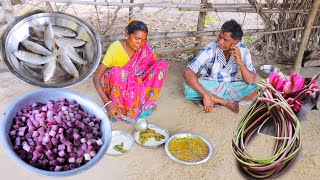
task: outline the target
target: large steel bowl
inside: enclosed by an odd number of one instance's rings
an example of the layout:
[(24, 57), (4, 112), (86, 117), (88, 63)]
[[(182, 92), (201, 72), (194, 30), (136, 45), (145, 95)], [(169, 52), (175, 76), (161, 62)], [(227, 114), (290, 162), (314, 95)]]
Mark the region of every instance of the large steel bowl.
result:
[[(96, 69), (100, 63), (101, 53), (101, 44), (98, 36), (91, 27), (79, 18), (63, 13), (37, 13), (23, 18), (6, 31), (2, 44), (3, 48), (2, 54), (4, 59), (5, 64), (11, 73), (20, 80), (28, 84), (40, 87), (55, 88), (69, 87), (77, 84), (88, 78)], [(75, 31), (77, 34), (76, 38), (81, 39), (86, 41), (86, 44), (79, 50), (83, 55), (83, 59), (87, 61), (86, 65), (77, 67), (79, 72), (79, 79), (74, 81), (72, 76), (63, 71), (59, 68), (57, 69), (53, 78), (48, 83), (44, 83), (42, 79), (41, 67), (31, 67), (22, 61), (18, 60), (13, 54), (12, 52), (18, 49), (20, 42), (27, 39), (30, 35), (30, 31), (29, 30), (31, 26), (38, 24), (44, 25), (49, 22), (52, 24), (69, 28)]]
[[(37, 90), (24, 95), (15, 100), (6, 110), (2, 115), (1, 122), (1, 129), (0, 133), (1, 139), (3, 146), (7, 153), (17, 164), (30, 171), (41, 175), (48, 176), (68, 176), (77, 174), (87, 170), (92, 167), (100, 160), (101, 160), (105, 153), (108, 148), (111, 141), (111, 126), (109, 120), (107, 116), (99, 106), (92, 100), (85, 96), (69, 90), (57, 88), (42, 88), (44, 89)], [(45, 103), (49, 100), (57, 100), (62, 98), (66, 98), (69, 100), (75, 99), (79, 105), (80, 104), (84, 111), (94, 115), (102, 120), (101, 123), (102, 138), (104, 143), (100, 148), (95, 157), (82, 166), (79, 167), (72, 170), (57, 172), (48, 171), (36, 168), (28, 164), (21, 159), (13, 149), (13, 144), (12, 144), (9, 136), (9, 132), (17, 112), (29, 105), (35, 102)]]
[[(212, 144), (207, 139), (200, 135), (195, 133), (189, 133), (185, 132), (187, 133), (179, 133), (172, 136), (166, 141), (165, 146), (165, 151), (168, 156), (174, 161), (181, 164), (189, 166), (199, 165), (204, 163), (208, 161), (212, 158), (214, 151)], [(201, 139), (204, 143), (205, 142), (209, 150), (207, 157), (200, 161), (194, 162), (189, 162), (183, 161), (178, 159), (170, 153), (169, 148), (171, 141), (178, 138), (184, 138), (187, 137), (193, 137)]]

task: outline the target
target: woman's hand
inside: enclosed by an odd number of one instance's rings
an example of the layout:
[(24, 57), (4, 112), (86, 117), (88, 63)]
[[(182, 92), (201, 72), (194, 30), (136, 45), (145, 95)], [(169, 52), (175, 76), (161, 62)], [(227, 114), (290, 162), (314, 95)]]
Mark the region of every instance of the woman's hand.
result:
[(121, 114), (118, 110), (113, 104), (114, 103), (111, 103), (107, 105), (106, 108), (107, 111), (110, 117), (114, 118), (115, 120), (119, 118), (121, 115)]

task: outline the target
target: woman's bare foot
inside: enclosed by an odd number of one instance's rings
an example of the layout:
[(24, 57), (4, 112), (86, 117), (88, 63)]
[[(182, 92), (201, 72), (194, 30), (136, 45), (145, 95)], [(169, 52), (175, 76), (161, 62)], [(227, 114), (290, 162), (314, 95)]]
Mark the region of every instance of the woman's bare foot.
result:
[(155, 106), (150, 110), (153, 112), (155, 112), (157, 109), (157, 105), (153, 105)]
[(239, 113), (240, 109), (239, 108), (239, 103), (237, 102), (232, 103), (234, 102), (227, 102), (225, 105), (226, 107), (236, 113)]

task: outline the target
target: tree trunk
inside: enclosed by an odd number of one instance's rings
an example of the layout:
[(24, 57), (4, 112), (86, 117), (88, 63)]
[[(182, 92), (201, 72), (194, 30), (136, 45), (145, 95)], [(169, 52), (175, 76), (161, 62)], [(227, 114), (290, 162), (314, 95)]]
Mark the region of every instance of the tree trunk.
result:
[(316, 16), (318, 10), (320, 5), (320, 0), (314, 0), (312, 6), (311, 5), (311, 10), (306, 23), (305, 26), (301, 40), (300, 44), (299, 45), (299, 49), (295, 59), (294, 69), (295, 73), (299, 73), (301, 66), (303, 55), (306, 47), (308, 43), (309, 37), (311, 31), (312, 25)]
[[(205, 22), (206, 12), (200, 12), (198, 18), (197, 31), (202, 31), (204, 30), (204, 26)], [(196, 41), (200, 42), (195, 44), (197, 45), (194, 46), (199, 47), (200, 47), (202, 42), (203, 37), (198, 37), (197, 36)], [(209, 2), (206, 0), (201, 0), (201, 4), (206, 4)], [(194, 54), (196, 57), (199, 52), (199, 50), (195, 50), (197, 51), (194, 51)]]
[[(130, 7), (129, 10), (129, 20), (131, 20), (133, 15), (133, 7)], [(130, 3), (134, 3), (134, 0), (130, 0)]]

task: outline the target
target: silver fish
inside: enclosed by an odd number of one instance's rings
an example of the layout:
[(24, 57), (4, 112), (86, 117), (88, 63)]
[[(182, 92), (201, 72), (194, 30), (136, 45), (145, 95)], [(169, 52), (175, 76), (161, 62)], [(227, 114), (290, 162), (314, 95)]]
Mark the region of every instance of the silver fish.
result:
[(17, 58), (21, 60), (32, 64), (39, 65), (45, 64), (52, 60), (56, 57), (56, 53), (54, 53), (50, 55), (46, 56), (42, 56), (32, 53), (20, 50), (15, 50), (13, 53)]
[(73, 76), (75, 80), (79, 78), (79, 73), (75, 66), (74, 65), (71, 60), (66, 54), (63, 54), (58, 57), (58, 62), (61, 68), (69, 74)]
[(51, 52), (44, 47), (38, 44), (31, 41), (25, 40), (20, 42), (22, 43), (21, 44), (28, 50), (38, 54), (45, 55), (50, 55), (53, 53)]
[(44, 33), (45, 29), (38, 28), (40, 27), (38, 26), (30, 26), (31, 33), (29, 34), (32, 34), (39, 38), (40, 39), (44, 39)]
[[(52, 27), (54, 34), (58, 37), (76, 37), (77, 35), (77, 33), (71, 29), (70, 28), (54, 25), (52, 25)], [(32, 27), (39, 32), (43, 31), (44, 32), (46, 28), (46, 26), (42, 25), (39, 23), (38, 23), (33, 26)]]
[(50, 23), (49, 22), (44, 32), (44, 42), (46, 47), (51, 51), (53, 50), (54, 44), (54, 35), (52, 27)]
[(37, 65), (33, 64), (23, 61), (24, 65), (25, 65), (31, 68), (36, 69), (42, 69), (43, 67), (43, 65)]
[[(87, 41), (80, 39), (67, 37), (63, 37), (70, 45), (76, 48), (79, 47), (84, 46)], [(36, 36), (28, 36), (32, 39), (31, 40), (35, 41), (39, 43), (43, 43), (44, 41), (44, 39), (42, 38), (40, 38)], [(56, 36), (56, 33), (55, 34), (56, 37), (60, 37), (62, 36)]]
[(40, 38), (36, 36), (30, 36), (32, 35), (29, 36), (30, 40), (31, 40), (35, 42), (40, 44), (40, 43), (44, 44), (44, 39), (42, 38)]
[(84, 60), (81, 57), (76, 51), (68, 42), (64, 40), (64, 38), (55, 37), (54, 39), (56, 44), (59, 46), (57, 47), (64, 49), (67, 55), (74, 61), (79, 64), (85, 64), (88, 62)]
[(85, 45), (86, 41), (85, 41), (81, 39), (71, 38), (65, 37), (64, 40), (68, 42), (71, 46), (76, 47), (80, 47), (84, 45)]
[(46, 82), (50, 80), (54, 75), (54, 73), (56, 69), (56, 61), (57, 61), (55, 57), (54, 59), (45, 64), (42, 70), (43, 77), (43, 81)]
[(77, 35), (78, 34), (74, 31), (68, 28), (60, 26), (55, 26), (57, 25), (53, 26), (53, 30), (55, 33), (61, 35), (59, 36), (70, 37), (76, 37)]

